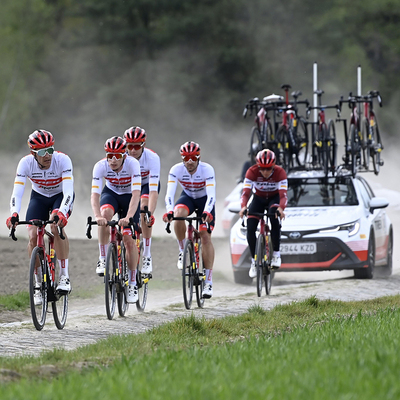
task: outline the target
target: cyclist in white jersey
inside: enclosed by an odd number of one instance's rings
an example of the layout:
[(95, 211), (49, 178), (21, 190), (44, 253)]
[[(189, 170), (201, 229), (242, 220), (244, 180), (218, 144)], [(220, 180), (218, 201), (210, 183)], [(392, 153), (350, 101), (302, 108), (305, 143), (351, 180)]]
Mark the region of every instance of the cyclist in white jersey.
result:
[[(12, 216), (7, 219), (6, 224), (9, 229), (18, 223), (22, 199), (26, 184), (27, 178), (31, 181), (32, 187), (31, 197), (26, 214), (26, 221), (37, 219), (45, 221), (58, 216), (58, 223), (51, 225), (51, 231), (54, 235), (54, 244), (60, 269), (60, 276), (57, 288), (58, 290), (70, 292), (71, 288), (68, 269), (69, 243), (67, 236), (64, 231), (65, 240), (61, 240), (56, 226), (63, 228), (67, 225), (67, 221), (72, 212), (74, 199), (73, 178), (73, 171), (71, 159), (65, 154), (54, 150), (54, 137), (50, 132), (43, 130), (36, 130), (28, 137), (28, 144), (30, 148), (30, 154), (21, 159), (17, 168), (13, 191), (10, 203), (10, 212)], [(37, 243), (37, 228), (33, 225), (27, 225), (29, 239), (28, 251), (29, 257)], [(42, 304), (41, 291), (36, 291), (34, 301), (37, 306)]]
[[(133, 239), (131, 230), (128, 226), (131, 216), (137, 224), (139, 220), (139, 207), (141, 182), (139, 162), (126, 154), (126, 142), (120, 137), (114, 136), (106, 141), (104, 148), (106, 152), (106, 157), (95, 164), (93, 171), (91, 202), (93, 212), (99, 227), (98, 235), (100, 256), (96, 270), (98, 275), (104, 276), (105, 262), (109, 240), (109, 230), (107, 224), (115, 214), (119, 214), (119, 225), (127, 227), (123, 230), (123, 239), (126, 250), (127, 265), (130, 271), (127, 299), (128, 303), (135, 303), (138, 299), (138, 290), (136, 276), (136, 272), (138, 261), (138, 252), (135, 240)], [(103, 189), (103, 177), (106, 183)]]
[[(172, 167), (169, 173), (165, 202), (167, 211), (163, 216), (163, 221), (167, 222), (174, 217), (186, 217), (191, 214), (197, 209), (200, 214), (204, 222), (200, 225), (200, 233), (203, 252), (203, 259), (206, 277), (205, 284), (202, 295), (205, 298), (211, 298), (213, 293), (212, 274), (215, 253), (211, 238), (211, 233), (208, 233), (206, 223), (213, 229), (215, 224), (215, 203), (216, 199), (215, 182), (215, 175), (213, 167), (207, 163), (200, 161), (200, 146), (194, 142), (190, 141), (183, 144), (180, 149), (180, 153), (182, 158), (182, 163), (177, 164)], [(179, 269), (183, 269), (183, 253), (185, 242), (186, 226), (185, 221), (180, 221), (176, 220), (174, 223), (174, 229), (179, 247), (179, 255), (177, 265)], [(177, 202), (174, 205), (174, 199), (178, 181), (183, 190)]]
[(147, 206), (150, 213), (149, 226), (145, 222), (145, 217), (143, 213), (141, 215), (141, 224), (143, 240), (143, 256), (142, 273), (148, 274), (152, 273), (151, 241), (152, 231), (152, 227), (155, 221), (154, 212), (156, 208), (160, 187), (160, 158), (157, 153), (145, 147), (146, 139), (146, 134), (145, 130), (139, 127), (131, 127), (125, 131), (124, 138), (127, 144), (127, 150), (128, 154), (138, 160), (140, 164), (141, 174), (141, 198), (140, 207), (142, 211)]

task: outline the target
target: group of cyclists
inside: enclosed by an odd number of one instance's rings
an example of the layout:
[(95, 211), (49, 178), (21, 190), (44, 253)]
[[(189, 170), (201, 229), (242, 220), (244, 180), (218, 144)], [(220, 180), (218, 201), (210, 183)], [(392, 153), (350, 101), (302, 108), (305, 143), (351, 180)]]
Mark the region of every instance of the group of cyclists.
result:
[[(152, 272), (151, 242), (152, 228), (155, 221), (154, 215), (160, 190), (160, 157), (153, 151), (145, 147), (147, 135), (144, 129), (134, 126), (125, 131), (123, 136), (113, 136), (106, 141), (104, 147), (105, 157), (95, 164), (93, 170), (91, 197), (91, 206), (98, 226), (99, 258), (95, 272), (100, 276), (104, 276), (105, 262), (109, 240), (109, 229), (107, 224), (117, 213), (119, 218), (118, 224), (122, 227), (128, 267), (130, 271), (127, 298), (128, 303), (135, 303), (138, 299), (138, 289), (136, 281), (136, 274), (138, 262), (138, 250), (131, 231), (130, 220), (139, 223), (141, 209), (148, 209), (148, 218), (146, 224), (142, 213), (141, 227), (143, 236), (143, 260), (142, 273), (148, 274)], [(70, 157), (54, 148), (54, 136), (48, 131), (39, 128), (29, 135), (28, 142), (30, 153), (21, 159), (18, 165), (10, 202), (10, 215), (5, 222), (9, 229), (18, 225), (22, 199), (28, 177), (32, 185), (32, 191), (26, 214), (26, 220), (54, 220), (51, 229), (60, 270), (60, 276), (56, 290), (71, 292), (71, 283), (68, 271), (69, 241), (64, 231), (64, 241), (59, 236), (58, 228), (65, 228), (72, 212), (75, 197), (74, 190), (73, 167)], [(200, 145), (192, 141), (183, 144), (180, 148), (181, 161), (172, 167), (169, 173), (165, 200), (166, 212), (163, 216), (163, 222), (169, 222), (175, 217), (186, 217), (195, 211), (201, 215), (202, 221), (199, 229), (203, 245), (203, 255), (206, 279), (202, 294), (203, 298), (211, 298), (213, 294), (212, 273), (214, 258), (214, 249), (211, 239), (211, 233), (215, 224), (215, 173), (212, 166), (200, 160)], [(174, 228), (179, 247), (177, 267), (181, 270), (186, 229), (184, 220), (174, 221)], [(30, 257), (37, 242), (37, 233), (35, 225), (28, 225), (28, 253)], [(174, 199), (178, 181), (183, 192), (175, 203)], [(38, 289), (34, 299), (35, 305), (42, 304), (41, 293)]]

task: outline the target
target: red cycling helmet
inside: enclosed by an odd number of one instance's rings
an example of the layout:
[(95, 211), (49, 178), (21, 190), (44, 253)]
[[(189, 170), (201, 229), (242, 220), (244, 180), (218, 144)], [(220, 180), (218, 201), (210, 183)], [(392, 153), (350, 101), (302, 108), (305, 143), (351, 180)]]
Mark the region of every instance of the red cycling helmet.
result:
[(180, 153), (182, 157), (187, 156), (200, 156), (200, 148), (199, 144), (196, 143), (191, 141), (189, 141), (185, 143), (180, 147)]
[(120, 137), (116, 136), (109, 138), (105, 143), (104, 148), (107, 153), (125, 153), (126, 151), (126, 144), (125, 140)]
[(50, 147), (54, 145), (55, 141), (53, 136), (49, 131), (41, 130), (36, 130), (31, 134), (30, 134), (27, 141), (29, 146), (32, 150), (36, 150)]
[(142, 143), (146, 141), (146, 135), (147, 137), (145, 130), (141, 128), (138, 126), (134, 127), (131, 127), (125, 131), (124, 135), (124, 139), (125, 139), (127, 143)]
[(264, 149), (260, 151), (259, 151), (256, 157), (256, 161), (257, 165), (261, 168), (270, 168), (274, 166), (275, 164), (276, 159), (275, 154), (274, 152), (268, 149)]

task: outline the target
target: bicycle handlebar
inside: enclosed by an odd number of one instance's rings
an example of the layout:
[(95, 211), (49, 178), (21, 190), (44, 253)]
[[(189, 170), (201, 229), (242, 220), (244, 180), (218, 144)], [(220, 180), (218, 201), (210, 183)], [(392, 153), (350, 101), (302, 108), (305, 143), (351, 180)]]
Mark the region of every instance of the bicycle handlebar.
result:
[[(97, 221), (93, 221), (91, 216), (89, 216), (87, 220), (87, 228), (86, 235), (88, 239), (92, 239), (91, 230), (92, 225), (98, 225)], [(135, 233), (138, 228), (138, 226), (134, 221), (132, 217), (129, 220), (129, 225), (127, 225), (131, 228), (132, 234), (132, 238), (136, 240), (136, 233)], [(107, 226), (114, 227), (118, 225), (119, 221), (113, 220), (109, 221), (107, 221)]]
[[(193, 221), (203, 221), (202, 217), (173, 217), (166, 223), (166, 227), (165, 228), (168, 234), (169, 233), (170, 235), (171, 231), (170, 228), (170, 224), (173, 220), (177, 220), (186, 221), (190, 223), (188, 224), (192, 224)], [(205, 223), (207, 228), (207, 232), (211, 234), (211, 230), (210, 226), (207, 222), (203, 222)]]
[(151, 227), (149, 226), (150, 222), (151, 213), (148, 209), (148, 206), (144, 206), (144, 209), (139, 211), (141, 212), (139, 213), (145, 214), (145, 222), (148, 227)]
[(335, 108), (336, 109), (338, 118), (340, 118), (341, 112), (341, 106), (338, 105), (340, 104), (336, 104), (334, 105), (329, 105), (331, 106), (326, 105), (312, 106), (308, 106), (307, 108), (306, 117), (308, 118), (311, 112), (311, 110), (315, 109), (322, 110)]
[[(46, 220), (48, 221), (38, 220), (22, 221), (18, 221), (17, 224), (12, 226), (9, 236), (10, 237), (15, 241), (19, 240), (18, 239), (15, 235), (15, 233), (17, 225), (33, 225), (39, 227), (43, 227), (49, 224), (56, 223), (58, 222), (59, 218), (56, 214), (53, 219), (54, 220)], [(61, 239), (64, 240), (65, 238), (61, 227), (58, 227), (58, 232)]]

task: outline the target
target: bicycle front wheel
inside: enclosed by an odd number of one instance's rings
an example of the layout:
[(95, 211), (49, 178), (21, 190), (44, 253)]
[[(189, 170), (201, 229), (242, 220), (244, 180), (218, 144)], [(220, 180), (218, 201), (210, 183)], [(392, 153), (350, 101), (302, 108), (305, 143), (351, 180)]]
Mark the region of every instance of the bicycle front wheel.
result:
[(277, 164), (281, 166), (287, 171), (289, 170), (291, 156), (287, 129), (285, 126), (281, 126), (278, 130), (276, 135), (278, 144), (277, 147)]
[(120, 258), (119, 263), (120, 261), (120, 267), (118, 283), (117, 288), (117, 296), (118, 312), (121, 317), (125, 316), (126, 313), (129, 307), (129, 303), (127, 303), (126, 296), (126, 292), (128, 285), (128, 271), (126, 259), (126, 251), (124, 245), (122, 241), (121, 245), (120, 252), (121, 250)]
[(115, 244), (110, 243), (108, 249), (106, 259), (105, 273), (104, 277), (105, 289), (105, 303), (107, 318), (110, 320), (112, 320), (114, 316), (116, 304), (116, 272), (118, 268), (118, 263), (117, 250)]
[(273, 249), (272, 248), (272, 242), (270, 234), (268, 234), (268, 241), (266, 244), (265, 250), (266, 254), (264, 266), (264, 283), (265, 287), (266, 295), (269, 295), (271, 292), (273, 273), (271, 270), (271, 262)]
[(364, 141), (364, 146), (362, 146), (363, 161), (363, 165), (366, 170), (368, 171), (369, 169), (371, 153), (371, 146), (373, 146), (374, 139), (373, 138), (373, 132), (371, 131), (369, 122), (367, 118), (364, 118), (362, 122), (362, 128), (361, 126), (362, 133), (362, 137)]
[(138, 301), (136, 302), (136, 306), (138, 311), (144, 311), (147, 302), (148, 288), (148, 279), (147, 275), (143, 274), (142, 273), (143, 257), (142, 259), (141, 255), (143, 252), (143, 243), (141, 240), (139, 250), (139, 254), (137, 270), (138, 295)]
[[(55, 294), (56, 301), (52, 301), (52, 309), (53, 317), (56, 327), (60, 330), (64, 328), (67, 319), (68, 307), (68, 294), (61, 294), (56, 291)], [(60, 269), (58, 265), (57, 258), (55, 251), (54, 252), (54, 256), (51, 261), (54, 266), (55, 277), (54, 281), (54, 285), (59, 281)]]
[(205, 273), (203, 264), (202, 251), (202, 247), (200, 237), (195, 245), (199, 246), (195, 255), (196, 259), (198, 258), (197, 262), (195, 284), (196, 296), (197, 304), (199, 308), (203, 308), (204, 304), (204, 298), (202, 297), (202, 293), (204, 288), (205, 280)]
[(262, 289), (264, 277), (263, 264), (264, 264), (265, 252), (265, 238), (261, 231), (257, 239), (255, 253), (256, 251), (256, 258), (257, 276), (257, 280), (256, 284), (257, 288), (257, 297), (261, 297), (262, 293)]
[(43, 249), (37, 246), (33, 250), (30, 262), (29, 285), (30, 306), (32, 318), (34, 325), (37, 330), (42, 330), (45, 324), (47, 308), (48, 307), (47, 294), (48, 277), (46, 277), (46, 262), (45, 262)]
[(190, 309), (191, 307), (193, 295), (194, 277), (194, 270), (195, 262), (194, 257), (193, 244), (191, 241), (187, 240), (185, 244), (183, 258), (182, 278), (183, 296), (186, 309)]
[(351, 169), (353, 177), (355, 177), (357, 171), (359, 166), (361, 163), (361, 147), (357, 130), (354, 124), (353, 123), (350, 127), (351, 152)]

